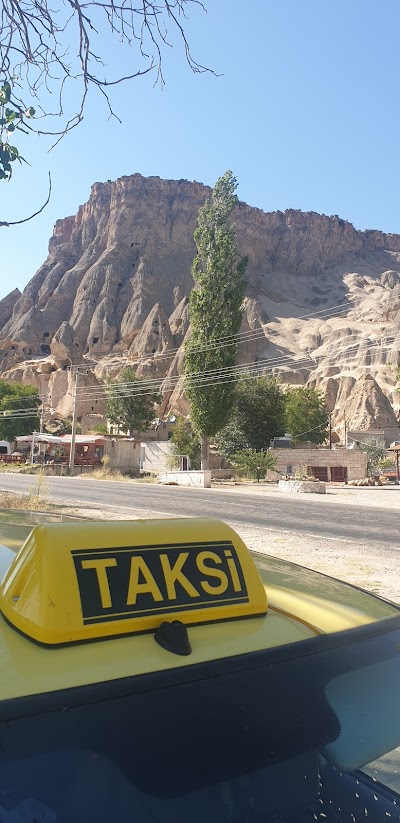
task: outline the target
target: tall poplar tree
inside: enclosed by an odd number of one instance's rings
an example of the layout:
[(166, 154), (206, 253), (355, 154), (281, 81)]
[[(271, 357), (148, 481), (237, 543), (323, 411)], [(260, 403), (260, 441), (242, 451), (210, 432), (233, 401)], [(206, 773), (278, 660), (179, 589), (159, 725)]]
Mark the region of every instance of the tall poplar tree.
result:
[[(238, 257), (236, 238), (236, 228), (230, 217), (238, 202), (236, 193), (237, 182), (231, 171), (227, 171), (216, 183), (211, 197), (199, 211), (197, 228), (194, 234), (197, 250), (192, 269), (195, 286), (190, 295), (189, 310), (191, 326), (191, 336), (186, 345), (183, 366), (185, 376), (185, 390), (191, 405), (191, 423), (202, 439), (202, 469), (208, 468), (208, 439), (225, 426), (231, 414), (234, 401), (234, 383), (216, 373), (208, 377), (205, 373), (221, 369), (228, 369), (236, 364), (237, 354), (236, 336), (240, 328), (243, 314), (241, 306), (245, 290), (244, 276), (248, 259)], [(219, 339), (232, 337), (232, 342), (220, 344)]]

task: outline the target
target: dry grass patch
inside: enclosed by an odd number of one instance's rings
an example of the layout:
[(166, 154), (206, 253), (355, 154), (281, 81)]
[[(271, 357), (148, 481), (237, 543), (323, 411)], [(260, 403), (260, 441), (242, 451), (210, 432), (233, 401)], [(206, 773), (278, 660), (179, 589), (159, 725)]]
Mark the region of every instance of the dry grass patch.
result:
[(21, 494), (21, 495), (5, 492), (0, 492), (0, 509), (13, 509), (29, 511), (47, 511), (51, 512), (57, 509), (58, 507), (42, 499), (38, 500), (31, 495)]
[(131, 479), (128, 474), (124, 474), (117, 470), (112, 470), (107, 467), (103, 467), (94, 469), (90, 474), (81, 474), (80, 477), (86, 479), (95, 479), (115, 481), (125, 481)]
[(33, 511), (50, 511), (55, 508), (53, 504), (49, 503), (48, 497), (49, 489), (46, 482), (46, 478), (44, 472), (38, 471), (36, 475), (34, 483), (30, 487), (27, 494), (20, 494), (2, 491), (0, 493), (0, 508), (23, 509)]

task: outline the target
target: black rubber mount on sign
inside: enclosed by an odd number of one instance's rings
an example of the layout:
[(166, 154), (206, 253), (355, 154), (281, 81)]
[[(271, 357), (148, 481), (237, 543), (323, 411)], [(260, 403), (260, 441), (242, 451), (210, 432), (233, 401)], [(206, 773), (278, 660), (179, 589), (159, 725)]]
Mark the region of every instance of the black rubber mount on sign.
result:
[(159, 645), (168, 651), (175, 654), (185, 656), (190, 655), (192, 651), (186, 626), (180, 620), (176, 620), (171, 622), (165, 621), (159, 626), (155, 633), (154, 638)]

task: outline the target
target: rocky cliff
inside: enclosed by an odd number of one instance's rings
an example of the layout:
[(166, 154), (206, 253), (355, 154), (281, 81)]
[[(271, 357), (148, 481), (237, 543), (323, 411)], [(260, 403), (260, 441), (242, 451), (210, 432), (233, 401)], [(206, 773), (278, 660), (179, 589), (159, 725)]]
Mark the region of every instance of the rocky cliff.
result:
[(21, 291), (16, 287), (12, 292), (7, 295), (4, 299), (0, 300), (0, 329), (4, 328), (4, 327), (10, 319), (12, 315), (14, 307), (17, 301), (21, 296)]
[[(188, 411), (181, 387), (168, 378), (178, 375), (183, 342), (189, 326), (188, 297), (192, 286), (191, 265), (195, 252), (193, 237), (198, 209), (211, 192), (200, 183), (145, 178), (137, 174), (111, 182), (94, 184), (88, 201), (75, 216), (57, 221), (46, 260), (20, 296), (16, 291), (0, 302), (0, 371), (8, 378), (36, 383), (53, 413), (68, 415), (71, 410), (71, 364), (86, 363), (89, 373), (81, 378), (86, 385), (100, 384), (106, 374), (116, 375), (127, 362), (135, 365), (139, 374), (165, 378), (165, 407)], [(240, 252), (248, 256), (248, 285), (239, 356), (239, 364), (258, 364), (260, 371), (277, 370), (286, 383), (316, 385), (325, 392), (328, 406), (334, 410), (335, 422), (339, 427), (345, 414), (352, 428), (377, 426), (380, 419), (395, 426), (399, 400), (395, 390), (400, 331), (400, 236), (373, 231), (361, 232), (339, 218), (291, 210), (267, 213), (240, 202), (235, 214)], [(103, 410), (100, 394), (94, 402), (87, 392), (79, 413)]]

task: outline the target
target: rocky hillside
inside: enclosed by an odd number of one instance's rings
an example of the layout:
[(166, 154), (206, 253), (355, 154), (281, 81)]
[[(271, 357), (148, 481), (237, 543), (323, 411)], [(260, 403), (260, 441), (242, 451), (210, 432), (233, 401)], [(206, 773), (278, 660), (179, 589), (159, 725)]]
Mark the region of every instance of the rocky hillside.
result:
[[(36, 384), (53, 413), (64, 416), (71, 413), (71, 364), (87, 363), (88, 373), (81, 376), (81, 385), (101, 384), (105, 374), (117, 375), (124, 364), (134, 364), (140, 374), (165, 378), (165, 408), (188, 411), (181, 387), (167, 378), (178, 375), (183, 342), (189, 326), (188, 297), (192, 286), (191, 265), (195, 252), (193, 237), (198, 209), (211, 191), (199, 183), (148, 178), (136, 175), (93, 185), (89, 201), (73, 216), (57, 221), (49, 246), (49, 256), (21, 294), (16, 290), (0, 302), (0, 370), (5, 377)], [(338, 218), (291, 210), (267, 213), (240, 202), (235, 216), (241, 253), (248, 255), (248, 284), (239, 356), (241, 365), (257, 363), (260, 371), (278, 370), (285, 382), (300, 385), (308, 383), (322, 389), (339, 428), (345, 415), (352, 428), (396, 426), (399, 399), (395, 391), (400, 332), (400, 236), (373, 231), (359, 232), (349, 223)], [(103, 410), (101, 398), (92, 401), (89, 391), (81, 402), (80, 413)]]

